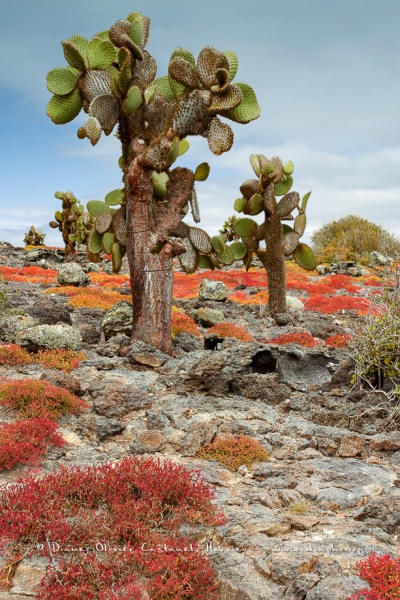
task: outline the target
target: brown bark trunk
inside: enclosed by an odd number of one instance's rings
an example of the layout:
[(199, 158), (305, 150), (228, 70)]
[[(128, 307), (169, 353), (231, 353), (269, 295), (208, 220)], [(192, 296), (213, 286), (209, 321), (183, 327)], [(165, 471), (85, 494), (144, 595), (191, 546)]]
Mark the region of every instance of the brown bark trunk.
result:
[(164, 253), (154, 254), (150, 252), (153, 224), (152, 209), (153, 187), (151, 179), (151, 171), (141, 167), (135, 162), (131, 167), (129, 175), (129, 190), (127, 194), (127, 255), (129, 264), (133, 307), (133, 326), (131, 336), (131, 342), (141, 341), (151, 344), (166, 353), (172, 354), (171, 327), (171, 308), (173, 277), (172, 264), (172, 258)]
[(268, 311), (272, 316), (286, 312), (286, 278), (284, 252), (282, 246), (282, 225), (279, 217), (276, 213), (269, 216), (266, 215), (266, 233), (265, 237), (266, 247), (266, 267), (268, 278), (268, 290), (269, 294), (268, 307)]

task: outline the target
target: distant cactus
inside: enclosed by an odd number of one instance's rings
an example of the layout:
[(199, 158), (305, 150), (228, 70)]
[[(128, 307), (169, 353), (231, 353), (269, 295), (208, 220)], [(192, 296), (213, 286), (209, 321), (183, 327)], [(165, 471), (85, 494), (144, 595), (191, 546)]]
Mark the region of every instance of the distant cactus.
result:
[(44, 246), (44, 240), (46, 236), (47, 235), (40, 230), (36, 230), (34, 226), (32, 225), (29, 230), (25, 235), (24, 242), (26, 245), (33, 246)]
[[(301, 201), (298, 192), (291, 192), (293, 181), (292, 175), (294, 168), (290, 161), (284, 165), (278, 156), (268, 160), (265, 156), (253, 154), (249, 159), (257, 178), (245, 181), (240, 188), (242, 196), (235, 201), (234, 208), (245, 215), (254, 216), (264, 212), (265, 218), (261, 225), (247, 216), (236, 220), (233, 225), (233, 232), (242, 240), (225, 247), (225, 252), (231, 252), (235, 258), (241, 257), (248, 270), (251, 264), (252, 257), (256, 255), (267, 269), (269, 297), (268, 310), (272, 316), (286, 311), (285, 287), (285, 257), (292, 257), (305, 270), (313, 270), (317, 267), (314, 254), (308, 246), (300, 241), (306, 227), (306, 208), (311, 192), (307, 193)], [(266, 250), (260, 250), (260, 243), (265, 241)], [(289, 225), (283, 221), (293, 222), (293, 227)], [(297, 209), (297, 216), (291, 213)]]
[(71, 191), (66, 192), (56, 192), (55, 197), (62, 201), (62, 210), (56, 210), (55, 215), (55, 220), (49, 223), (50, 227), (57, 228), (61, 231), (65, 247), (65, 254), (66, 258), (73, 256), (76, 252), (76, 243), (85, 244), (87, 237), (93, 226), (91, 217), (84, 209), (80, 202)]
[[(190, 273), (199, 265), (201, 255), (210, 252), (212, 241), (201, 229), (189, 227), (181, 221), (190, 208), (195, 222), (201, 221), (194, 182), (206, 180), (209, 172), (208, 163), (201, 163), (194, 172), (185, 168), (170, 169), (179, 156), (189, 149), (188, 135), (199, 135), (207, 138), (210, 150), (217, 156), (229, 150), (233, 143), (233, 130), (219, 119), (218, 115), (239, 123), (247, 123), (259, 117), (260, 110), (253, 89), (245, 83), (232, 84), (238, 67), (237, 55), (231, 51), (222, 52), (210, 47), (202, 49), (196, 61), (191, 52), (180, 47), (174, 51), (169, 62), (168, 75), (156, 78), (157, 63), (145, 49), (149, 36), (150, 19), (135, 12), (89, 40), (81, 36), (75, 36), (62, 43), (68, 67), (51, 70), (47, 76), (47, 88), (54, 94), (47, 106), (47, 114), (55, 124), (67, 123), (75, 118), (83, 108), (89, 117), (77, 132), (80, 139), (88, 138), (93, 146), (97, 144), (102, 134), (109, 135), (118, 124), (117, 136), (123, 147), (119, 163), (123, 173), (123, 188), (117, 192), (117, 197), (102, 203), (88, 202), (88, 210), (95, 222), (88, 243), (89, 252), (97, 256), (103, 251), (112, 252), (114, 269), (119, 270), (125, 251), (129, 261), (133, 302), (133, 319), (132, 340), (148, 342), (172, 354), (170, 327), (173, 258), (179, 256), (183, 267)], [(222, 252), (221, 262), (229, 262), (231, 254)], [(110, 208), (119, 203), (119, 209)]]

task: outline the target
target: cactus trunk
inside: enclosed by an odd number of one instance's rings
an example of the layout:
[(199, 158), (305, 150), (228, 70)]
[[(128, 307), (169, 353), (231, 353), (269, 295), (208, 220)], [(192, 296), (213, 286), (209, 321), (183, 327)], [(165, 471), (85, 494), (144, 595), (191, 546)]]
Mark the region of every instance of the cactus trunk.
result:
[(286, 313), (286, 289), (285, 262), (284, 253), (282, 247), (282, 225), (279, 215), (275, 213), (269, 216), (266, 212), (265, 224), (266, 222), (266, 232), (265, 236), (266, 248), (266, 267), (268, 278), (268, 290), (269, 294), (268, 307), (268, 311), (273, 317), (280, 313)]
[(152, 254), (149, 249), (151, 245), (150, 239), (153, 227), (151, 206), (153, 193), (153, 187), (151, 177), (151, 171), (136, 166), (134, 181), (127, 193), (127, 255), (129, 264), (133, 307), (133, 325), (131, 335), (131, 342), (142, 341), (160, 349), (165, 353), (172, 354), (171, 328), (171, 308), (173, 279), (172, 258), (162, 254)]

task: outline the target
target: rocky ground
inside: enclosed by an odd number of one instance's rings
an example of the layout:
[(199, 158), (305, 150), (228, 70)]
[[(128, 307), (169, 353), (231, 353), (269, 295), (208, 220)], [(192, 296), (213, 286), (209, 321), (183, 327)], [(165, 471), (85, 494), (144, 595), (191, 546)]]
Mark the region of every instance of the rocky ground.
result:
[[(64, 417), (59, 421), (67, 446), (49, 451), (41, 467), (45, 474), (61, 465), (88, 465), (121, 458), (132, 453), (168, 457), (202, 473), (207, 481), (216, 487), (216, 500), (228, 518), (228, 524), (208, 532), (201, 540), (222, 581), (221, 600), (343, 600), (366, 585), (356, 575), (356, 562), (372, 551), (400, 555), (400, 432), (385, 432), (383, 414), (376, 395), (350, 387), (352, 360), (347, 350), (319, 347), (308, 349), (294, 344), (281, 346), (254, 341), (245, 344), (230, 338), (205, 350), (204, 341), (186, 333), (177, 338), (172, 359), (142, 344), (129, 345), (129, 339), (123, 332), (107, 340), (102, 324), (106, 312), (99, 309), (72, 309), (66, 296), (42, 295), (46, 284), (2, 282), (0, 288), (7, 291), (7, 305), (0, 316), (0, 341), (9, 341), (15, 333), (15, 323), (25, 319), (25, 324), (70, 325), (79, 333), (88, 358), (70, 376), (36, 365), (0, 370), (0, 377), (45, 379), (69, 389), (89, 402), (91, 408), (79, 417)], [(203, 307), (223, 311), (225, 319), (247, 327), (257, 340), (290, 331), (308, 331), (321, 340), (334, 333), (348, 333), (357, 323), (357, 317), (351, 314), (327, 315), (306, 311), (295, 313), (290, 322), (282, 327), (260, 313), (259, 307), (225, 302), (182, 300), (176, 303), (188, 311)], [(218, 436), (232, 433), (249, 435), (263, 443), (271, 458), (250, 468), (243, 466), (235, 473), (215, 463), (195, 458), (198, 449)], [(18, 564), (11, 590), (0, 594), (0, 600), (33, 596), (32, 588), (43, 575), (44, 559), (35, 556)], [(0, 248), (0, 265), (24, 266), (28, 253), (4, 244)], [(0, 485), (15, 482), (29, 470), (22, 466), (0, 473)], [(39, 254), (35, 263), (45, 260), (54, 268), (57, 259)], [(17, 309), (25, 314), (11, 316), (9, 309)], [(7, 420), (6, 412), (0, 412), (0, 419)], [(84, 257), (79, 260), (87, 271)]]

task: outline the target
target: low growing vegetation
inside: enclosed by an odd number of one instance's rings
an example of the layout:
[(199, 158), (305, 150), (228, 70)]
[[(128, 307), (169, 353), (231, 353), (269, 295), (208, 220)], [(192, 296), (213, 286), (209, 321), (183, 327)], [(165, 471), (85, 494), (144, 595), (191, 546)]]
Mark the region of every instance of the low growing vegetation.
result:
[(202, 447), (196, 455), (199, 458), (212, 461), (216, 461), (232, 471), (237, 471), (241, 465), (249, 466), (256, 462), (261, 462), (266, 461), (270, 456), (260, 442), (249, 436), (243, 435), (233, 435), (225, 438), (218, 438), (214, 441)]
[(359, 570), (359, 577), (368, 582), (369, 588), (365, 588), (348, 598), (346, 600), (398, 600), (400, 597), (400, 557), (396, 558), (388, 554), (382, 555), (372, 552), (366, 559), (357, 563)]

